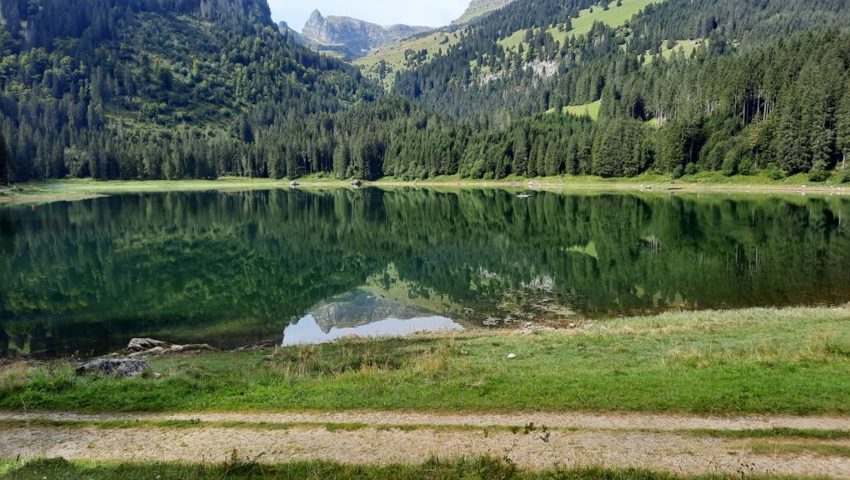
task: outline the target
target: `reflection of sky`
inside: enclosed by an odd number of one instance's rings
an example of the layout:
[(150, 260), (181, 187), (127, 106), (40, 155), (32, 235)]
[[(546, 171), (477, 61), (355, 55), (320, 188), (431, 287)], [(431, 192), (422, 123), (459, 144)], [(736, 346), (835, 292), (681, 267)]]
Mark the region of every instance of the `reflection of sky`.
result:
[(428, 332), (454, 330), (463, 330), (462, 326), (445, 317), (435, 316), (414, 318), (406, 320), (402, 320), (391, 318), (374, 322), (366, 325), (350, 328), (340, 328), (334, 327), (327, 333), (323, 332), (313, 316), (308, 314), (295, 324), (286, 327), (282, 344), (284, 346), (307, 344), (327, 343), (351, 335), (355, 335), (359, 337), (373, 337), (402, 336), (422, 332)]

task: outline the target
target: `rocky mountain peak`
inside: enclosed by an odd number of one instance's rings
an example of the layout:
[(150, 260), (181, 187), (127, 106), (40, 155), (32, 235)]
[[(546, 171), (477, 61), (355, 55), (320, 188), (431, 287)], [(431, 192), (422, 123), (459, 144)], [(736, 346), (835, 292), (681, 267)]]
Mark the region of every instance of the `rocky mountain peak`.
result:
[(409, 37), (432, 30), (430, 27), (421, 27), (402, 25), (383, 26), (354, 18), (338, 16), (329, 16), (325, 17), (316, 9), (309, 18), (301, 32), (302, 36), (321, 45), (333, 46), (344, 50), (346, 58), (358, 58), (375, 49), (399, 42)]

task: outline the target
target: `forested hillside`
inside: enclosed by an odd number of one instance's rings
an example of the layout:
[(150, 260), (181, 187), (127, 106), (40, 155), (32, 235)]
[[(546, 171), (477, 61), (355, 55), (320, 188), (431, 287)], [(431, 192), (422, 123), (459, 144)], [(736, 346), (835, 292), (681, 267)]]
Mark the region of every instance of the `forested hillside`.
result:
[[(583, 174), (617, 177), (651, 172), (677, 176), (715, 170), (727, 175), (765, 173), (776, 179), (804, 172), (813, 181), (850, 179), (845, 167), (850, 144), (850, 11), (845, 0), (615, 0), (605, 5), (592, 0), (519, 0), (456, 31), (458, 37), (396, 76), (391, 92), (385, 92), (348, 65), (307, 51), (272, 25), (265, 0), (73, 0), (75, 16), (57, 13), (66, 0), (24, 0), (3, 4), (3, 57), (0, 67), (2, 134), (8, 141), (9, 166), (0, 172), (13, 180), (79, 176), (103, 178), (178, 178), (234, 175), (296, 178), (304, 174), (327, 173), (339, 178), (427, 178), (443, 174), (479, 178)], [(594, 118), (569, 114), (588, 111), (591, 104)]]
[(254, 142), (257, 129), (270, 128), (320, 112), (332, 112), (380, 94), (377, 88), (366, 82), (355, 68), (304, 49), (275, 28), (264, 0), (15, 0), (1, 3), (4, 29), (0, 43), (3, 55), (0, 65), (0, 121), (12, 161), (7, 174), (17, 180), (67, 176), (92, 176), (98, 178), (146, 178), (213, 177), (225, 174), (253, 176), (267, 173), (263, 149)]

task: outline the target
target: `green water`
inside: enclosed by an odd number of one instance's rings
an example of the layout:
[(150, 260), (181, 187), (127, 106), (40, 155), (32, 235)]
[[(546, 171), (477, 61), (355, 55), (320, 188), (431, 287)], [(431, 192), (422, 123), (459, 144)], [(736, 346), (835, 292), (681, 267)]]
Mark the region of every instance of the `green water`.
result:
[(207, 342), (225, 348), (265, 341), (280, 343), (284, 329), (306, 318), (323, 331), (356, 327), (385, 319), (446, 318), (463, 325), (512, 326), (531, 321), (562, 322), (664, 310), (834, 304), (850, 301), (850, 201), (838, 198), (693, 196), (579, 195), (544, 193), (526, 200), (502, 190), (454, 191), (364, 189), (320, 192), (288, 191), (125, 195), (78, 202), (0, 209), (0, 356), (93, 354), (120, 349), (134, 336), (149, 336), (176, 342)]

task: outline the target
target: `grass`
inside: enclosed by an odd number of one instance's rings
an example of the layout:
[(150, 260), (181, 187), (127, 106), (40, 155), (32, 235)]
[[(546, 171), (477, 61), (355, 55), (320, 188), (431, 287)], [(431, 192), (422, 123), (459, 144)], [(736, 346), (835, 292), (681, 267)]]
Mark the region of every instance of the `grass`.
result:
[(578, 116), (587, 116), (594, 120), (598, 120), (601, 107), (601, 100), (583, 105), (567, 106), (563, 108), (563, 113)]
[[(581, 10), (578, 17), (571, 20), (572, 29), (567, 31), (556, 25), (548, 30), (556, 41), (563, 44), (567, 37), (587, 35), (595, 22), (600, 22), (612, 27), (620, 27), (650, 4), (659, 3), (664, 0), (622, 0), (622, 6), (617, 6), (616, 1), (610, 2), (608, 10), (604, 10), (601, 6), (597, 5), (590, 9)], [(506, 49), (516, 49), (524, 42), (527, 30), (520, 30), (498, 42)]]
[[(675, 45), (671, 47), (669, 41), (665, 41), (664, 45), (662, 46), (661, 55), (664, 59), (668, 60), (672, 58), (674, 54), (682, 53), (687, 59), (699, 47), (706, 44), (706, 40), (701, 39), (678, 40)], [(644, 64), (648, 64), (653, 62), (656, 56), (652, 54), (644, 57)]]
[[(850, 414), (850, 328), (849, 308), (761, 309), (721, 312), (671, 313), (658, 316), (621, 319), (588, 325), (574, 331), (531, 334), (485, 333), (375, 340), (347, 340), (328, 345), (295, 347), (268, 351), (213, 353), (192, 357), (152, 359), (152, 368), (163, 376), (127, 380), (79, 378), (73, 374), (73, 364), (62, 362), (40, 364), (31, 372), (28, 365), (16, 364), (0, 368), (0, 409), (104, 412), (181, 411), (323, 410), (374, 409), (437, 411), (604, 411), (724, 413)], [(517, 353), (517, 359), (507, 360), (508, 353)]]
[(384, 87), (391, 88), (396, 72), (406, 70), (405, 60), (405, 52), (409, 50), (419, 51), (427, 50), (426, 63), (441, 50), (444, 52), (459, 41), (460, 37), (458, 32), (438, 31), (436, 32), (412, 37), (399, 43), (384, 47), (372, 52), (368, 55), (352, 62), (355, 65), (361, 67), (366, 75), (376, 79), (379, 78), (377, 67), (381, 61), (386, 61), (392, 70), (384, 81)]
[(839, 457), (850, 458), (850, 446), (829, 444), (799, 443), (755, 443), (750, 446), (750, 451), (755, 454), (760, 455), (810, 455), (826, 457)]
[[(34, 205), (57, 201), (75, 201), (122, 193), (152, 193), (204, 191), (236, 191), (282, 189), (290, 189), (290, 180), (258, 179), (226, 177), (210, 181), (203, 180), (99, 181), (88, 179), (71, 179), (21, 184), (0, 190), (0, 206), (7, 204)], [(761, 192), (780, 190), (799, 190), (803, 185), (813, 193), (833, 193), (835, 188), (847, 189), (847, 185), (834, 178), (818, 183), (810, 181), (806, 175), (797, 175), (780, 180), (773, 180), (764, 174), (746, 176), (740, 175), (728, 177), (719, 172), (702, 172), (673, 181), (669, 176), (649, 173), (629, 178), (605, 178), (593, 176), (559, 176), (534, 179), (538, 188), (548, 189), (577, 190), (595, 189), (602, 190), (638, 189), (643, 186), (669, 187), (674, 185), (678, 189), (703, 191), (708, 188), (720, 191), (738, 190)], [(483, 180), (467, 179), (456, 176), (433, 177), (427, 181), (413, 182), (387, 177), (369, 184), (385, 188), (406, 187), (413, 186), (435, 188), (515, 188), (526, 184), (532, 179), (514, 176), (498, 180)], [(298, 179), (303, 190), (330, 188), (350, 188), (350, 181), (333, 179), (323, 175), (314, 175)], [(594, 115), (593, 104), (568, 108)]]
[[(234, 452), (231, 459), (224, 463), (212, 465), (192, 465), (172, 463), (122, 463), (69, 462), (61, 459), (34, 460), (24, 464), (8, 461), (0, 463), (0, 474), (4, 479), (13, 480), (75, 479), (108, 480), (119, 478), (123, 480), (178, 479), (184, 480), (229, 479), (257, 480), (267, 479), (364, 480), (442, 480), (481, 479), (526, 480), (709, 480), (730, 478), (722, 475), (690, 476), (681, 476), (642, 470), (612, 470), (596, 468), (580, 469), (559, 468), (541, 472), (522, 471), (508, 461), (486, 458), (449, 461), (432, 460), (420, 465), (410, 466), (395, 465), (383, 466), (348, 466), (321, 461), (302, 462), (280, 465), (261, 465), (254, 459), (239, 458), (238, 452)], [(788, 477), (755, 475), (747, 478), (768, 480)]]

